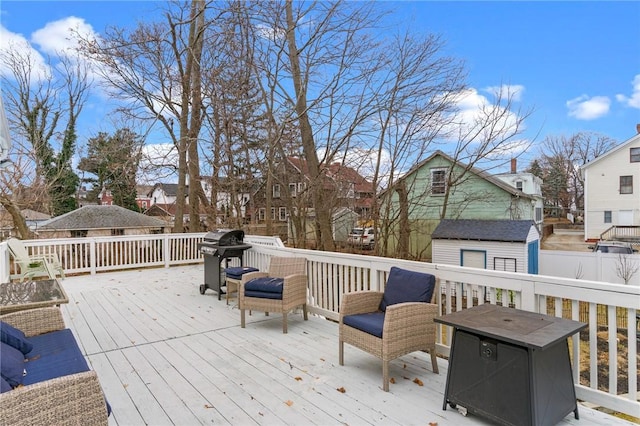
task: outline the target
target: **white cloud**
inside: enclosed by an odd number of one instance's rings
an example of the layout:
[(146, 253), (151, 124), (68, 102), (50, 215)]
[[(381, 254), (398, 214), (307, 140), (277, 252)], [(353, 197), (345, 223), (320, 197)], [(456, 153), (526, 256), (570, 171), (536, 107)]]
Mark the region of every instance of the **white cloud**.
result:
[(588, 95), (583, 95), (566, 102), (566, 105), (569, 110), (568, 115), (579, 120), (592, 120), (605, 116), (609, 111), (611, 102), (609, 98), (605, 96), (595, 96), (590, 98)]
[(142, 146), (142, 156), (139, 167), (137, 177), (137, 181), (141, 184), (152, 185), (158, 182), (169, 183), (174, 183), (177, 181), (176, 174), (178, 163), (178, 155), (177, 151), (172, 143), (162, 143), (158, 144), (149, 144)]
[[(453, 136), (454, 140), (464, 135), (471, 135), (485, 127), (489, 130), (500, 129), (504, 137), (517, 130), (523, 130), (523, 123), (519, 123), (519, 119), (517, 114), (491, 102), (484, 96), (478, 93), (477, 89), (471, 88), (458, 94), (456, 103), (458, 110), (455, 120), (455, 124), (450, 124), (446, 130)], [(480, 136), (486, 140), (491, 139), (496, 139), (499, 135), (490, 135), (486, 134)], [(493, 121), (496, 121), (490, 126), (486, 125)], [(520, 125), (520, 129), (516, 128)]]
[(523, 85), (508, 85), (504, 84), (500, 86), (491, 86), (484, 89), (486, 92), (490, 93), (495, 97), (499, 97), (503, 100), (510, 100), (516, 102), (521, 102), (522, 98), (525, 88)]
[(42, 52), (52, 55), (61, 54), (75, 56), (75, 52), (79, 45), (78, 36), (91, 39), (98, 36), (91, 25), (87, 23), (84, 19), (71, 16), (66, 18), (48, 23), (42, 28), (37, 30), (32, 34), (31, 39), (32, 43), (36, 44)]
[(620, 94), (616, 95), (616, 99), (620, 102), (630, 107), (640, 109), (640, 73), (634, 77), (632, 84), (633, 88), (632, 93), (630, 97), (625, 96), (627, 95)]
[[(23, 66), (28, 65), (32, 73), (31, 77), (34, 81), (38, 81), (50, 75), (50, 70), (43, 56), (38, 51), (34, 49), (24, 36), (20, 34), (10, 32), (4, 26), (0, 25), (0, 51), (10, 60), (15, 59), (17, 60), (21, 58), (28, 61), (28, 64), (22, 63)], [(13, 68), (4, 61), (0, 61), (0, 74), (6, 76), (11, 76)], [(12, 52), (16, 53), (19, 57), (13, 54)]]

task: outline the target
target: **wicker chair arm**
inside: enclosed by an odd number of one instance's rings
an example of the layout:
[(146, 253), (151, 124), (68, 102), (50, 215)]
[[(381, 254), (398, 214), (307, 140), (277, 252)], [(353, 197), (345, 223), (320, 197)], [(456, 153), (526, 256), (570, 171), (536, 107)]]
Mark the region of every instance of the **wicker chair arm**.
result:
[(360, 291), (343, 294), (340, 309), (340, 318), (346, 315), (349, 315), (374, 312), (378, 311), (383, 296), (383, 292), (371, 291)]
[(7, 314), (0, 316), (0, 319), (24, 332), (27, 337), (29, 337), (54, 331), (62, 330), (66, 328), (61, 310), (56, 307), (48, 307), (46, 308), (30, 309)]
[(249, 272), (242, 275), (241, 283), (245, 283), (252, 279), (259, 278), (267, 277), (268, 276), (267, 272), (259, 271), (255, 271), (253, 272)]
[(304, 289), (304, 293), (306, 296), (307, 276), (303, 274), (293, 274), (285, 277), (283, 283), (283, 299), (287, 298), (288, 295), (294, 293), (298, 293)]
[(39, 424), (74, 425), (85, 424), (108, 425), (106, 402), (95, 371), (90, 371), (81, 373), (65, 376), (22, 387), (0, 394), (0, 425), (32, 425)]
[(434, 304), (419, 302), (408, 302), (391, 305), (386, 308), (385, 319), (383, 334), (386, 339), (391, 337), (394, 333), (398, 334), (410, 334), (419, 330), (427, 330), (435, 326), (433, 319), (438, 313), (438, 306)]

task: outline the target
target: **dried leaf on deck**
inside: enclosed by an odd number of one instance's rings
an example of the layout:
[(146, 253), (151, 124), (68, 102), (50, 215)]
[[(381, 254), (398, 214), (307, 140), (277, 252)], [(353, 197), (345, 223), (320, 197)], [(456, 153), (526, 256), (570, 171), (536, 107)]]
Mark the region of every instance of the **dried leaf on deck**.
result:
[(415, 383), (420, 386), (423, 386), (423, 382), (420, 379), (416, 378), (412, 381)]
[(389, 381), (391, 384), (395, 384), (396, 383), (395, 378), (391, 377)]
[(206, 404), (205, 403), (204, 408), (210, 409), (215, 407), (211, 406), (213, 405)]
[(341, 388), (337, 388), (337, 392), (338, 391), (342, 393), (346, 393), (346, 391), (344, 387), (339, 387)]
[(286, 405), (291, 406), (293, 405), (293, 401), (289, 400), (288, 399), (285, 403)]
[(301, 381), (303, 380), (302, 377), (296, 376), (298, 377), (293, 378), (297, 381)]

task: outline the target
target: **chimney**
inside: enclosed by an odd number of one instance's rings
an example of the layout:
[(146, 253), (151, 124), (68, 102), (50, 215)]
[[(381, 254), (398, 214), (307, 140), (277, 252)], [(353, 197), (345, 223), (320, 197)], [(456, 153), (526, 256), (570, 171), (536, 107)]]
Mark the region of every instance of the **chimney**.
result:
[(640, 124), (639, 122), (636, 126), (637, 133), (640, 134)]
[(516, 158), (512, 158), (511, 161), (511, 174), (516, 174), (517, 170), (517, 160)]

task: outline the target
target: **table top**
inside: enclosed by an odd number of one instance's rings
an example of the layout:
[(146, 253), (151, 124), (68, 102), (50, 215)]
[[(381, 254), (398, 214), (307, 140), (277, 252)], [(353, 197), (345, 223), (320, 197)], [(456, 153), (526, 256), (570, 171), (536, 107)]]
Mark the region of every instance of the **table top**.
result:
[(4, 283), (0, 284), (0, 314), (23, 310), (58, 305), (69, 302), (68, 297), (57, 279), (41, 280)]
[(587, 327), (585, 323), (522, 310), (488, 304), (478, 306), (435, 318), (434, 321), (473, 333), (522, 346), (539, 349), (543, 349), (552, 345), (558, 341), (566, 338)]

